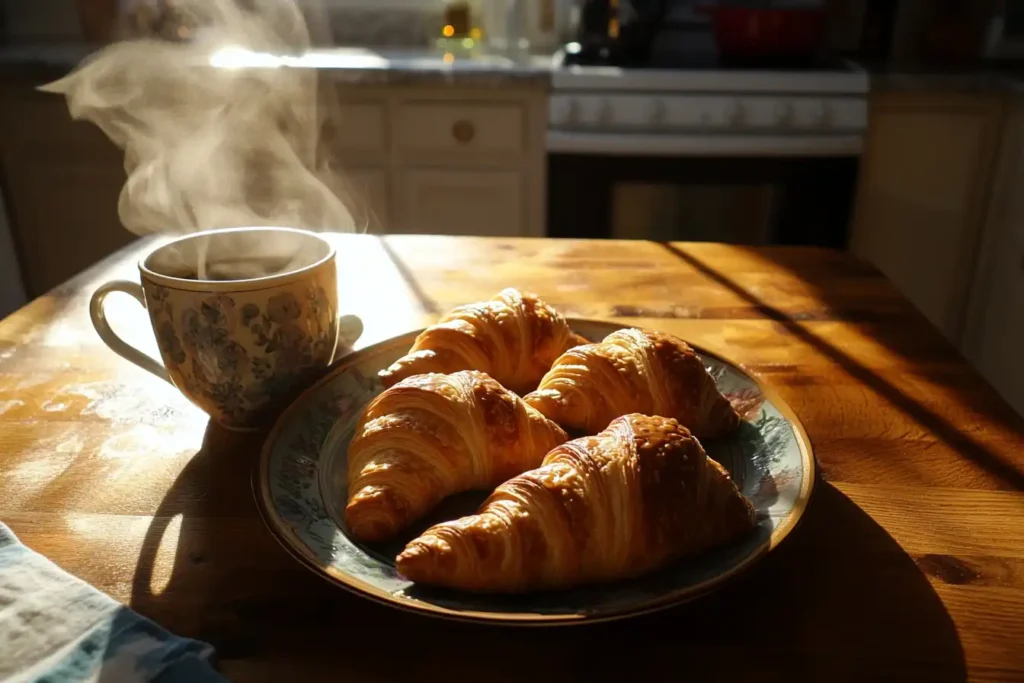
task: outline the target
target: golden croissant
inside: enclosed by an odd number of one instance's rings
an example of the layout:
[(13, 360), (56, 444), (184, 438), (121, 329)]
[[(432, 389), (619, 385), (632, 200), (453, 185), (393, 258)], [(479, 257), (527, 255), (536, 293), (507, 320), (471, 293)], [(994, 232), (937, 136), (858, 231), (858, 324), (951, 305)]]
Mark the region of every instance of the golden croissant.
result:
[(409, 353), (380, 373), (384, 385), (388, 387), (407, 377), (431, 372), (450, 373), (462, 370), (479, 370), (485, 372), (512, 391), (522, 394), (532, 390), (557, 357), (571, 347), (587, 341), (574, 334), (560, 314), (534, 295), (507, 288), (490, 300), (459, 307), (451, 311), (437, 324), (427, 328), (416, 339)]
[(370, 403), (358, 423), (348, 451), (348, 501), (345, 514), (350, 533), (359, 540), (377, 541), (386, 539), (421, 516), (450, 494), (473, 489), (491, 489), (509, 478), (539, 465), (546, 453), (568, 439), (565, 432), (482, 372), (462, 371), (450, 375), (430, 374), (411, 377), (383, 392)]
[(523, 398), (528, 404), (567, 429), (590, 434), (597, 433), (616, 417), (629, 413), (638, 413), (676, 418), (699, 438), (712, 438), (729, 432), (739, 426), (739, 417), (726, 398), (722, 396), (700, 358), (688, 344), (668, 334), (630, 329), (623, 329), (610, 334), (601, 343), (578, 346), (559, 356), (536, 390)]
[(569, 587), (638, 576), (680, 559), (735, 540), (753, 530), (755, 519), (753, 505), (740, 493), (725, 470), (706, 455), (699, 441), (674, 419), (633, 414), (618, 418), (597, 436), (579, 438), (557, 447), (545, 457), (542, 467), (519, 475), (498, 487), (475, 515), (434, 526), (408, 544), (396, 560), (398, 572), (415, 582), (481, 592), (516, 592)]

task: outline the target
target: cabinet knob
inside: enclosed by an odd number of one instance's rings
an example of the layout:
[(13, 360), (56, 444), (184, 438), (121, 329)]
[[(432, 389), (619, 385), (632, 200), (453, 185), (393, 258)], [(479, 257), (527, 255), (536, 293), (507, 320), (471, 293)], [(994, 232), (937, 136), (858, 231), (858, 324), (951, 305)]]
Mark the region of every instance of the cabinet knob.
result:
[(574, 123), (578, 117), (579, 111), (579, 106), (575, 100), (559, 97), (552, 100), (551, 112), (552, 112), (551, 118), (553, 123), (558, 124)]
[(723, 106), (722, 113), (725, 125), (736, 125), (741, 122), (744, 113), (742, 105), (739, 100), (727, 101)]
[(828, 123), (829, 115), (829, 111), (824, 102), (811, 105), (809, 112), (811, 125), (818, 126), (826, 126)]
[(665, 115), (665, 106), (660, 100), (653, 99), (644, 106), (644, 117), (648, 123), (659, 123), (663, 122)]
[(783, 101), (776, 103), (773, 109), (774, 124), (781, 126), (787, 125), (791, 120), (793, 113), (793, 108), (791, 104)]
[(463, 144), (469, 143), (475, 137), (475, 128), (471, 121), (465, 120), (457, 120), (452, 126), (452, 135), (454, 139)]

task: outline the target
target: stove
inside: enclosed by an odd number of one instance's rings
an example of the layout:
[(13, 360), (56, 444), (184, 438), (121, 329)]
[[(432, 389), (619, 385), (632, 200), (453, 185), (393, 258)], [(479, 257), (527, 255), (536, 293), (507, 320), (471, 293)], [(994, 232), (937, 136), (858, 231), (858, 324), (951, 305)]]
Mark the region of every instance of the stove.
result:
[(868, 73), (846, 61), (764, 64), (725, 63), (716, 59), (652, 62), (643, 68), (580, 64), (571, 45), (555, 56), (549, 105), (547, 147), (553, 153), (624, 155), (782, 157), (858, 155), (861, 151), (867, 120)]

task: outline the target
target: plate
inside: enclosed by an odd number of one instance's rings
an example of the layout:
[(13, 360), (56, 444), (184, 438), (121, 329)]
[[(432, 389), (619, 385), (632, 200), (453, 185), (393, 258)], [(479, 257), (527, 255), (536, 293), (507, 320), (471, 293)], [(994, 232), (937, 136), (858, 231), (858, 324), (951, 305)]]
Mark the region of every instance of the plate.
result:
[[(281, 416), (265, 442), (253, 484), (258, 506), (269, 529), (291, 554), (312, 570), (343, 587), (392, 606), (432, 615), (465, 620), (528, 624), (565, 624), (615, 619), (656, 610), (694, 598), (734, 577), (776, 546), (794, 526), (805, 509), (814, 481), (814, 462), (808, 438), (788, 406), (738, 365), (695, 346), (723, 394), (741, 394), (750, 409), (739, 430), (729, 437), (704, 443), (707, 453), (727, 468), (744, 494), (754, 503), (758, 514), (757, 530), (738, 543), (682, 561), (645, 577), (583, 588), (508, 596), (483, 595), (414, 585), (397, 574), (393, 559), (406, 542), (434, 522), (472, 513), (487, 495), (478, 491), (453, 497), (401, 538), (384, 545), (359, 543), (347, 536), (344, 520), (347, 447), (362, 410), (383, 388), (376, 374), (408, 351), (418, 332), (412, 332), (369, 347), (342, 359), (331, 372), (299, 397)], [(569, 320), (575, 332), (597, 341), (623, 326), (599, 321)]]

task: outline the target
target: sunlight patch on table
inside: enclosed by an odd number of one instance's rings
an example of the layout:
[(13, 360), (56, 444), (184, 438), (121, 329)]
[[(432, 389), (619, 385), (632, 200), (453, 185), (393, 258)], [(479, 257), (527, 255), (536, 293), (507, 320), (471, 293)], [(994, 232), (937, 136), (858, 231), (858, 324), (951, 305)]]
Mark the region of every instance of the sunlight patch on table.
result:
[(22, 453), (20, 461), (9, 469), (3, 471), (3, 482), (0, 488), (4, 505), (11, 507), (22, 505), (26, 502), (43, 493), (72, 466), (85, 443), (83, 436), (76, 431), (72, 433), (43, 438), (36, 442), (33, 447)]
[(0, 416), (7, 412), (25, 406), (24, 401), (18, 400), (2, 400), (0, 403)]
[(157, 550), (150, 579), (150, 590), (153, 596), (160, 596), (168, 585), (172, 576), (178, 545), (183, 517), (181, 513), (177, 513), (169, 522), (164, 531), (159, 548)]

